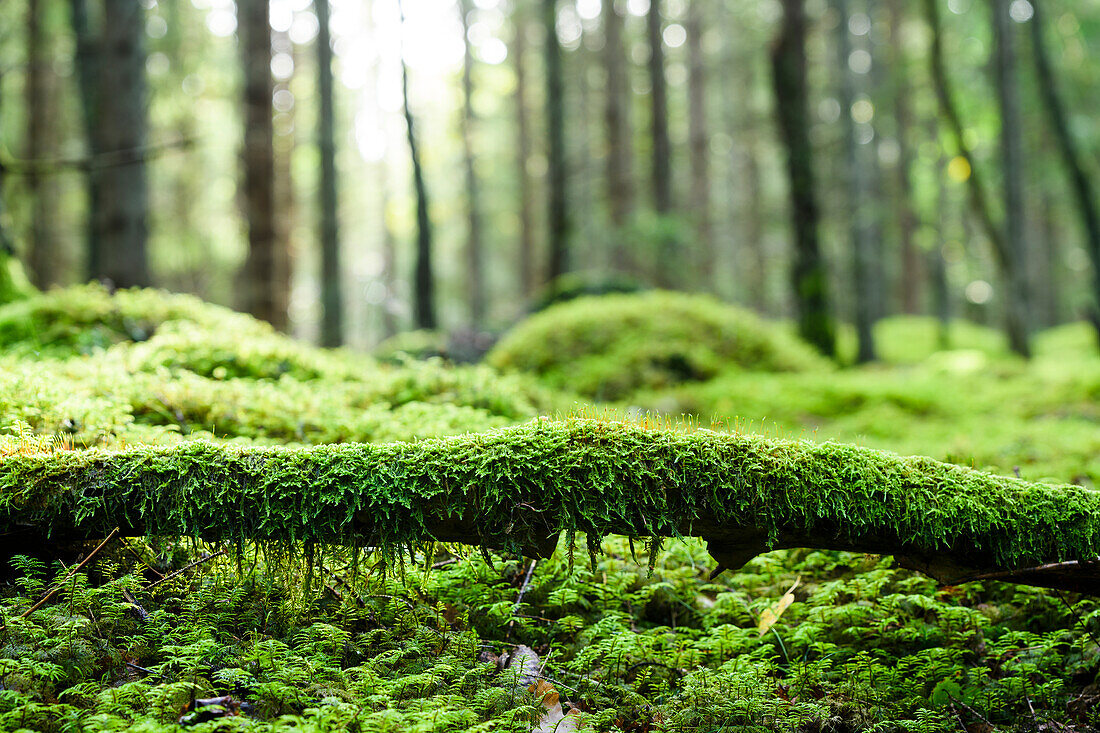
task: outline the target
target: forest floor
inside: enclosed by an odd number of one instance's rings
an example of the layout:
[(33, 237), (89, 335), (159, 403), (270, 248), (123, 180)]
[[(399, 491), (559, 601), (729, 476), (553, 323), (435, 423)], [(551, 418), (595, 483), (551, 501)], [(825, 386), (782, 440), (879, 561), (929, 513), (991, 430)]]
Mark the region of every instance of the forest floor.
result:
[[(701, 542), (681, 539), (655, 549), (611, 536), (590, 556), (563, 540), (552, 557), (538, 561), (460, 546), (411, 546), (397, 562), (392, 554), (290, 543), (210, 544), (175, 537), (113, 538), (80, 571), (21, 555), (0, 590), (0, 730), (449, 730), (1094, 731), (1100, 726), (1100, 603), (1089, 597), (989, 581), (942, 587), (886, 557), (807, 549), (773, 551), (711, 579), (714, 563)], [(386, 442), (477, 432), (529, 421), (534, 416), (597, 415), (676, 430), (697, 428), (833, 441), (917, 454), (1024, 479), (1100, 486), (1100, 351), (1083, 323), (1040, 334), (1028, 364), (1006, 354), (997, 333), (959, 322), (942, 350), (934, 324), (923, 319), (892, 319), (879, 325), (880, 364), (839, 370), (792, 351), (775, 350), (786, 372), (701, 357), (685, 378), (624, 385), (610, 403), (563, 391), (559, 379), (399, 359), (396, 365), (366, 361), (359, 356), (311, 349), (276, 334), (270, 328), (189, 298), (75, 288), (0, 308), (0, 457), (197, 440), (247, 445)], [(14, 487), (0, 487), (0, 508), (10, 510)], [(685, 377), (684, 360), (663, 360)]]

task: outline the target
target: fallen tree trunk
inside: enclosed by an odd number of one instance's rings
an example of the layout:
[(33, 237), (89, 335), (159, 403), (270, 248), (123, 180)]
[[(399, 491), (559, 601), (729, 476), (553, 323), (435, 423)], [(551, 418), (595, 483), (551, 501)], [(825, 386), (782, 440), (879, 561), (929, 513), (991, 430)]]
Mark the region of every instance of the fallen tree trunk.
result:
[(47, 532), (53, 541), (101, 538), (117, 526), (127, 535), (193, 536), (211, 541), (368, 545), (392, 552), (430, 539), (477, 544), (543, 556), (552, 552), (562, 531), (599, 537), (611, 533), (643, 538), (696, 536), (705, 539), (720, 568), (736, 567), (769, 548), (807, 547), (891, 554), (902, 564), (950, 584), (983, 577), (1095, 594), (1100, 586), (1100, 493), (1077, 486), (1052, 486), (993, 475), (920, 457), (907, 457), (835, 443), (819, 444), (699, 431), (687, 434), (588, 420), (538, 421), (523, 426), (452, 438), (377, 446), (354, 444), (298, 448), (257, 448), (197, 442), (170, 447), (17, 454), (0, 459), (0, 535), (11, 537), (30, 529)]

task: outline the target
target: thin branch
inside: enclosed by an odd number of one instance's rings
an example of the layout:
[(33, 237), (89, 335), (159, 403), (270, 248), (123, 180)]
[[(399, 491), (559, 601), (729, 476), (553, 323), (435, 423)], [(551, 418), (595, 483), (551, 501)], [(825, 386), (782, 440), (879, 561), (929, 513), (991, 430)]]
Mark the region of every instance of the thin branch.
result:
[(183, 573), (212, 559), (226, 554), (228, 549), (224, 548), (214, 553), (207, 555), (197, 560), (144, 587), (143, 590), (148, 591), (159, 585), (172, 579)]
[(119, 527), (115, 527), (109, 535), (82, 561), (70, 570), (54, 588), (47, 593), (36, 603), (30, 608), (20, 615), (20, 618), (25, 618), (38, 609), (52, 598), (64, 585), (66, 581), (90, 562), (103, 547), (119, 533)]
[(85, 172), (132, 165), (154, 159), (165, 153), (190, 148), (195, 142), (193, 138), (181, 138), (138, 148), (98, 152), (80, 157), (64, 157), (29, 160), (7, 157), (0, 158), (0, 174), (25, 175), (44, 175), (55, 174), (67, 169), (73, 169)]

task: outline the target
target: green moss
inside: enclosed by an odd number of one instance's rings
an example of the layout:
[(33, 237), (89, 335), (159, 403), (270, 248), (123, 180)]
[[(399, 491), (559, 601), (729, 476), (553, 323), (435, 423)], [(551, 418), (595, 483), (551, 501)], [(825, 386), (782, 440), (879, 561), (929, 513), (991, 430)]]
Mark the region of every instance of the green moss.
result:
[(701, 431), (685, 434), (583, 420), (558, 423), (542, 421), (475, 435), (405, 444), (326, 446), (308, 449), (231, 447), (199, 442), (168, 448), (10, 455), (0, 463), (3, 528), (27, 521), (96, 537), (119, 525), (151, 534), (200, 536), (210, 540), (271, 540), (314, 543), (363, 543), (395, 549), (433, 539), (432, 528), (445, 519), (465, 527), (485, 544), (533, 548), (557, 532), (583, 532), (598, 538), (613, 532), (638, 537), (692, 535), (694, 521), (704, 517), (725, 533), (742, 527), (775, 538), (786, 532), (818, 533), (849, 542), (901, 544), (929, 553), (952, 553), (990, 564), (1010, 566), (1093, 557), (1100, 553), (1100, 493), (1074, 486), (1050, 486), (995, 476), (923, 458), (908, 458), (843, 444), (794, 442)]
[(574, 390), (584, 395), (604, 399), (622, 398), (638, 388), (661, 388), (687, 381), (708, 379), (730, 365), (750, 370), (777, 371), (828, 370), (828, 362), (784, 329), (762, 320), (750, 312), (724, 304), (710, 297), (660, 291), (637, 294), (584, 297), (549, 308), (518, 325), (487, 355), (487, 362), (500, 369), (531, 371), (552, 386)]
[[(1003, 332), (962, 319), (954, 319), (949, 322), (946, 334), (942, 333), (940, 322), (934, 317), (926, 316), (898, 315), (879, 320), (875, 323), (874, 334), (877, 356), (880, 362), (895, 365), (907, 365), (916, 364), (939, 352), (947, 350), (968, 350), (994, 357), (1008, 357), (1009, 353)], [(838, 353), (843, 363), (854, 363), (857, 349), (855, 330), (848, 324), (838, 331)]]
[(152, 289), (121, 290), (111, 294), (103, 286), (94, 283), (84, 286), (53, 290), (0, 307), (0, 347), (11, 353), (64, 356), (92, 352), (121, 342), (146, 340), (166, 321), (181, 320), (202, 324), (210, 333), (234, 331), (242, 338), (271, 331), (270, 327), (242, 314), (204, 302), (192, 296), (174, 294)]

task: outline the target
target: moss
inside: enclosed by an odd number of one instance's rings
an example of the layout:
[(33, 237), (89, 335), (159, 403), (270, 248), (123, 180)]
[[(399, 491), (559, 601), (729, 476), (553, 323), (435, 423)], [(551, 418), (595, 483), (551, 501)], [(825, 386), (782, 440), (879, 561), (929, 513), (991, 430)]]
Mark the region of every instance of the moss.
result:
[(829, 370), (828, 363), (795, 337), (749, 312), (707, 297), (660, 291), (639, 294), (585, 297), (552, 307), (526, 320), (506, 335), (487, 357), (487, 363), (498, 368), (531, 371), (552, 386), (575, 390), (584, 395), (604, 399), (619, 399), (640, 388), (661, 388), (687, 381), (708, 379), (730, 365), (749, 370), (776, 371)]
[(201, 324), (211, 333), (231, 331), (242, 337), (273, 332), (270, 327), (245, 315), (201, 301), (193, 296), (173, 294), (153, 289), (120, 290), (112, 294), (98, 283), (83, 286), (54, 290), (0, 307), (0, 347), (11, 353), (63, 356), (93, 352), (121, 342), (146, 340), (166, 321), (183, 320)]
[(314, 543), (365, 543), (393, 550), (430, 539), (441, 523), (467, 528), (471, 539), (515, 548), (542, 546), (555, 532), (585, 532), (597, 538), (613, 532), (638, 537), (692, 535), (694, 521), (704, 519), (723, 533), (747, 527), (773, 539), (788, 532), (826, 534), (844, 542), (895, 543), (930, 553), (942, 552), (1007, 567), (1094, 557), (1100, 552), (1100, 493), (1074, 486), (1050, 486), (990, 475), (924, 458), (911, 458), (837, 443), (815, 444), (700, 431), (688, 434), (586, 420), (539, 422), (478, 434), (404, 444), (324, 446), (313, 448), (242, 448), (199, 442), (168, 448), (17, 454), (0, 460), (0, 492), (4, 528), (29, 522), (95, 537), (118, 525), (151, 534), (200, 536), (210, 540), (254, 539)]
[[(997, 330), (962, 319), (952, 319), (948, 326), (945, 344), (941, 339), (941, 325), (937, 318), (928, 316), (899, 315), (879, 320), (875, 323), (874, 332), (876, 350), (879, 362), (896, 365), (907, 365), (919, 363), (936, 353), (947, 350), (969, 350), (993, 357), (1005, 357), (1009, 355), (1004, 335)], [(854, 363), (857, 349), (855, 329), (849, 325), (838, 330), (837, 349), (842, 363)]]

